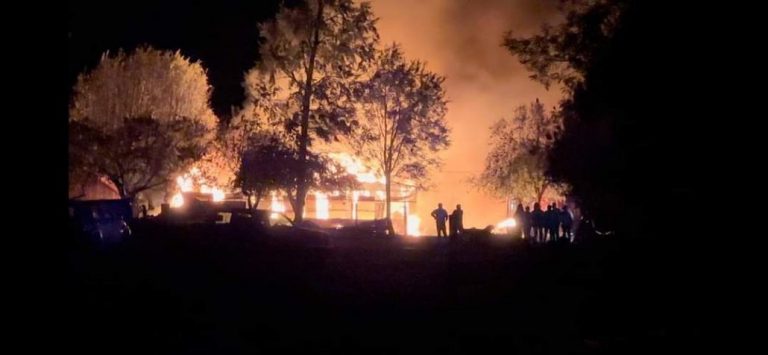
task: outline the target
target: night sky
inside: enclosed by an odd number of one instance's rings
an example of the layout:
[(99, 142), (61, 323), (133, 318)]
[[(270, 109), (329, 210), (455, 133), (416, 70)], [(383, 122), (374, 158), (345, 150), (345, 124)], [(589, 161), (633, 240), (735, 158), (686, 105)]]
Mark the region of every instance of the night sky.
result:
[(69, 78), (73, 85), (79, 72), (93, 68), (102, 53), (108, 50), (116, 51), (120, 48), (130, 50), (141, 44), (148, 44), (161, 49), (180, 49), (184, 55), (203, 62), (203, 66), (208, 70), (209, 80), (214, 88), (212, 102), (215, 112), (221, 117), (229, 114), (231, 105), (241, 105), (244, 96), (241, 84), (244, 72), (253, 66), (258, 57), (258, 22), (274, 16), (279, 0), (238, 1), (234, 0), (204, 1), (184, 1), (174, 0), (158, 1), (138, 0), (118, 5), (108, 2), (73, 0), (69, 6)]

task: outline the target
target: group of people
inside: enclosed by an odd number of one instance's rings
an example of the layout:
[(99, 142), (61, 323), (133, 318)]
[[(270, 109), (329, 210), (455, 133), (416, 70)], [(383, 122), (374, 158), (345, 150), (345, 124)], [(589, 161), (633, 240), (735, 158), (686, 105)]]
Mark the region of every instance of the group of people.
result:
[[(515, 221), (520, 226), (523, 237), (533, 243), (541, 243), (563, 239), (573, 242), (573, 234), (572, 230), (574, 217), (572, 213), (565, 204), (559, 209), (555, 203), (547, 206), (545, 212), (539, 203), (534, 203), (532, 212), (529, 206), (524, 208), (522, 204), (518, 204), (514, 216)], [(438, 208), (431, 212), (431, 216), (435, 219), (438, 238), (450, 236), (454, 237), (464, 232), (463, 221), (463, 211), (460, 204), (456, 205), (456, 209), (450, 215), (443, 207), (442, 203), (438, 203)], [(446, 223), (448, 228), (446, 231)]]
[(454, 237), (462, 233), (463, 229), (463, 211), (460, 204), (456, 204), (456, 209), (449, 215), (447, 211), (443, 207), (442, 203), (438, 203), (438, 208), (432, 211), (431, 215), (436, 221), (437, 232), (438, 238), (447, 237), (446, 228), (446, 223), (447, 221), (450, 233), (450, 237)]
[(557, 208), (555, 203), (548, 205), (546, 211), (542, 210), (540, 203), (535, 203), (532, 212), (528, 206), (524, 209), (522, 204), (518, 204), (516, 210), (514, 217), (522, 229), (523, 238), (527, 239), (534, 243), (543, 243), (549, 241), (556, 241), (562, 238), (573, 242), (573, 235), (572, 231), (573, 223), (573, 216), (567, 205), (563, 205), (561, 209)]

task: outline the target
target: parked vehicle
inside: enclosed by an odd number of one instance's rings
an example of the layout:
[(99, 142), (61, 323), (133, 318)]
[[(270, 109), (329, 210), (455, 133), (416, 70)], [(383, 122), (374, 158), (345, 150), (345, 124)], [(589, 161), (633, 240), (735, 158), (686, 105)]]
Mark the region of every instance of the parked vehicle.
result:
[(76, 243), (94, 246), (103, 246), (118, 243), (131, 236), (132, 232), (129, 224), (133, 216), (130, 200), (124, 199), (117, 200), (94, 200), (82, 201), (74, 200), (69, 202), (70, 233)]

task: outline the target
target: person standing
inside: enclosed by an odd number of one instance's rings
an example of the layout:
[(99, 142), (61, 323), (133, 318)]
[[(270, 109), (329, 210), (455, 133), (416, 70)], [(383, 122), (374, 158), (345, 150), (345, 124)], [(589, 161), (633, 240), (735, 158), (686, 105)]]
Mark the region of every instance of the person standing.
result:
[(526, 206), (525, 208), (525, 212), (524, 216), (525, 216), (523, 227), (525, 238), (529, 239), (530, 243), (534, 242), (531, 231), (532, 221), (532, 216), (530, 208), (530, 206)]
[(431, 216), (435, 219), (438, 239), (442, 236), (443, 237), (447, 237), (446, 228), (446, 222), (448, 218), (447, 210), (443, 209), (442, 203), (438, 203), (438, 208), (432, 211)]
[(534, 207), (532, 213), (532, 223), (534, 239), (539, 243), (545, 242), (544, 228), (545, 230), (545, 217), (544, 212), (541, 208), (541, 206), (538, 202), (534, 203)]
[(561, 214), (560, 210), (556, 207), (556, 203), (551, 204), (551, 212), (549, 224), (549, 233), (551, 241), (559, 241), (560, 220)]
[(561, 216), (560, 220), (563, 232), (563, 238), (566, 238), (567, 241), (572, 242), (572, 238), (573, 236), (571, 231), (573, 223), (573, 218), (570, 211), (568, 209), (567, 205), (563, 205)]
[(451, 236), (455, 236), (461, 234), (463, 231), (463, 211), (460, 204), (457, 204), (455, 210), (451, 213), (450, 218), (450, 232)]

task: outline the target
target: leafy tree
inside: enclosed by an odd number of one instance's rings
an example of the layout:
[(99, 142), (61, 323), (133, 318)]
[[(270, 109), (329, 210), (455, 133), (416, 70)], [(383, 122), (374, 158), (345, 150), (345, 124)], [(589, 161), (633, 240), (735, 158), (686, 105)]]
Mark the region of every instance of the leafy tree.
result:
[(356, 4), (353, 0), (307, 0), (294, 7), (281, 7), (275, 19), (259, 26), (263, 41), (260, 47), (261, 62), (246, 75), (245, 84), (247, 100), (246, 106), (255, 111), (273, 126), (281, 129), (281, 136), (287, 138), (298, 154), (291, 181), (295, 184), (295, 210), (297, 220), (302, 221), (305, 197), (312, 183), (312, 155), (311, 148), (313, 140), (334, 141), (338, 136), (351, 133), (356, 126), (351, 85), (355, 78), (365, 72), (367, 65), (374, 57), (378, 34), (375, 27), (375, 20), (369, 3)]
[(178, 52), (162, 51), (143, 46), (130, 55), (120, 51), (115, 57), (105, 53), (97, 67), (90, 72), (80, 75), (74, 88), (70, 113), (70, 130), (69, 143), (71, 183), (75, 184), (82, 180), (77, 177), (97, 175), (108, 177), (118, 189), (122, 197), (135, 197), (139, 192), (163, 185), (177, 173), (185, 169), (204, 154), (216, 124), (216, 118), (209, 106), (210, 89), (205, 71), (199, 63), (190, 61)]
[(375, 169), (385, 177), (386, 219), (390, 219), (391, 191), (392, 180), (396, 178), (410, 179), (418, 182), (427, 179), (429, 168), (439, 164), (436, 153), (449, 146), (448, 130), (445, 119), (446, 108), (445, 91), (443, 87), (444, 78), (427, 70), (423, 62), (406, 60), (400, 48), (395, 44), (378, 52), (371, 75), (367, 80), (361, 82), (357, 89), (362, 108), (361, 133), (353, 136), (351, 140), (358, 155), (373, 164)]
[(340, 190), (354, 188), (357, 183), (354, 177), (350, 175), (338, 164), (321, 155), (310, 153), (305, 161), (300, 160), (298, 152), (295, 148), (285, 143), (285, 139), (275, 136), (269, 136), (251, 140), (252, 144), (242, 155), (242, 161), (235, 182), (247, 196), (254, 196), (256, 201), (253, 208), (257, 208), (261, 199), (270, 191), (281, 191), (285, 193), (294, 212), (294, 217), (298, 215), (297, 210), (299, 206), (296, 195), (297, 187), (295, 171), (298, 165), (307, 164), (310, 172), (309, 189)]
[(501, 119), (492, 126), (490, 139), (491, 149), (486, 159), (486, 164), (484, 170), (476, 180), (476, 184), (497, 195), (510, 196), (518, 201), (528, 204), (535, 202), (541, 203), (543, 197), (549, 200), (558, 198), (563, 190), (563, 186), (554, 182), (546, 173), (548, 167), (547, 154), (561, 130), (561, 118), (554, 112), (547, 114), (542, 104), (537, 100), (529, 106), (521, 105), (516, 111), (514, 116), (509, 119)]

